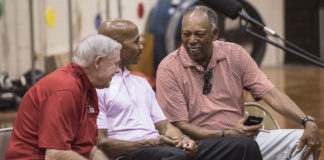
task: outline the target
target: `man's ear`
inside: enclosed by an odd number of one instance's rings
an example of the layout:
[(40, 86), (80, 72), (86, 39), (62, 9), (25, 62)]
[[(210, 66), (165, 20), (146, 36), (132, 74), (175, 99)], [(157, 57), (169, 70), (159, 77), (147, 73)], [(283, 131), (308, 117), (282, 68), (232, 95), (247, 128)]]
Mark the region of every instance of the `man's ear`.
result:
[(215, 28), (212, 33), (213, 33), (213, 41), (217, 40), (219, 33), (219, 32), (218, 28)]
[(104, 60), (102, 56), (97, 56), (95, 59), (94, 65), (95, 69), (98, 69), (100, 65), (101, 61), (102, 63), (103, 61)]

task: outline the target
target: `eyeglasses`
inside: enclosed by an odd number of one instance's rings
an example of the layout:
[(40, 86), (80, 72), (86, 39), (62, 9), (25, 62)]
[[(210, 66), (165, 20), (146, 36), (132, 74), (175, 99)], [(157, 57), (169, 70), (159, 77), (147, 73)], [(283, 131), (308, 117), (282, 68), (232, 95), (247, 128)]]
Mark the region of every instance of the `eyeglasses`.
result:
[(204, 72), (204, 80), (203, 93), (204, 95), (210, 93), (212, 88), (212, 85), (209, 80), (212, 78), (212, 70), (210, 69), (205, 69)]

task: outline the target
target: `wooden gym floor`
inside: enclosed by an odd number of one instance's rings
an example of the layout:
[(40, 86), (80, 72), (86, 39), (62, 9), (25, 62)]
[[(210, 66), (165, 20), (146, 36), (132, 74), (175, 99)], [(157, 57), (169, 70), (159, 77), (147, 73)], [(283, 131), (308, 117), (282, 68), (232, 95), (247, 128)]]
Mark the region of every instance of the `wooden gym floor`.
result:
[[(312, 66), (287, 66), (283, 67), (279, 67), (271, 68), (268, 67), (262, 68), (263, 71), (278, 88), (283, 91), (307, 114), (315, 117), (320, 130), (322, 141), (322, 146), (324, 146), (324, 141), (323, 143), (324, 135), (324, 70), (318, 67)], [(275, 118), (278, 122), (281, 128), (301, 128), (301, 125), (286, 119), (280, 115), (276, 113), (270, 108), (264, 104), (261, 100), (259, 103), (265, 106)], [(16, 115), (16, 112), (10, 111), (12, 112), (0, 112), (0, 128), (11, 127), (13, 126)], [(244, 101), (254, 101), (248, 94)], [(319, 160), (324, 160), (324, 154), (322, 153)]]
[[(322, 149), (324, 145), (324, 80), (324, 69), (319, 67), (311, 66), (285, 66), (287, 67), (266, 68), (262, 68), (262, 70), (269, 78), (275, 86), (284, 92), (303, 110), (306, 115), (310, 115), (315, 117), (319, 128), (322, 141)], [(302, 128), (301, 124), (288, 120), (274, 111), (262, 101), (256, 102), (262, 104), (275, 118), (279, 124), (281, 129), (290, 128)], [(253, 101), (253, 98), (249, 95), (246, 94), (245, 101)], [(322, 152), (320, 156), (320, 160), (324, 160), (324, 153)]]

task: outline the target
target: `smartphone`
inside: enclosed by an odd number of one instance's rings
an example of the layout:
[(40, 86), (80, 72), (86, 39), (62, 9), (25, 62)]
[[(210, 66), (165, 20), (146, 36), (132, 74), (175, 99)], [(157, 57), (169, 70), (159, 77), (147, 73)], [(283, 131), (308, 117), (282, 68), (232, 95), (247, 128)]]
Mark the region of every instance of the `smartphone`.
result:
[(254, 125), (258, 125), (259, 124), (263, 121), (263, 117), (253, 116), (254, 115), (249, 115), (247, 119), (244, 123), (244, 125), (250, 126)]

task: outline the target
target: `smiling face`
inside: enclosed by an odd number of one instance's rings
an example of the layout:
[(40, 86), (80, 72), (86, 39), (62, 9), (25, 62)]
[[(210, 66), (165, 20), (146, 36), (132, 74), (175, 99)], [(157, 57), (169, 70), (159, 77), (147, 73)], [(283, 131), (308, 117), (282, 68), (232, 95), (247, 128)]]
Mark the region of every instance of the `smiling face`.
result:
[(95, 84), (94, 85), (95, 88), (108, 88), (112, 79), (113, 76), (120, 71), (119, 64), (120, 66), (120, 50), (118, 49), (111, 55), (107, 57), (98, 57), (96, 58), (96, 62), (98, 65), (97, 79), (97, 83)]
[(211, 22), (210, 21), (207, 14), (204, 12), (198, 9), (194, 11), (185, 15), (183, 19), (182, 30), (181, 39), (182, 37), (182, 43), (187, 52), (192, 60), (196, 61), (199, 64), (205, 67), (207, 66), (211, 57), (212, 53), (212, 42), (217, 39), (218, 34), (218, 30), (216, 29), (212, 30)]

